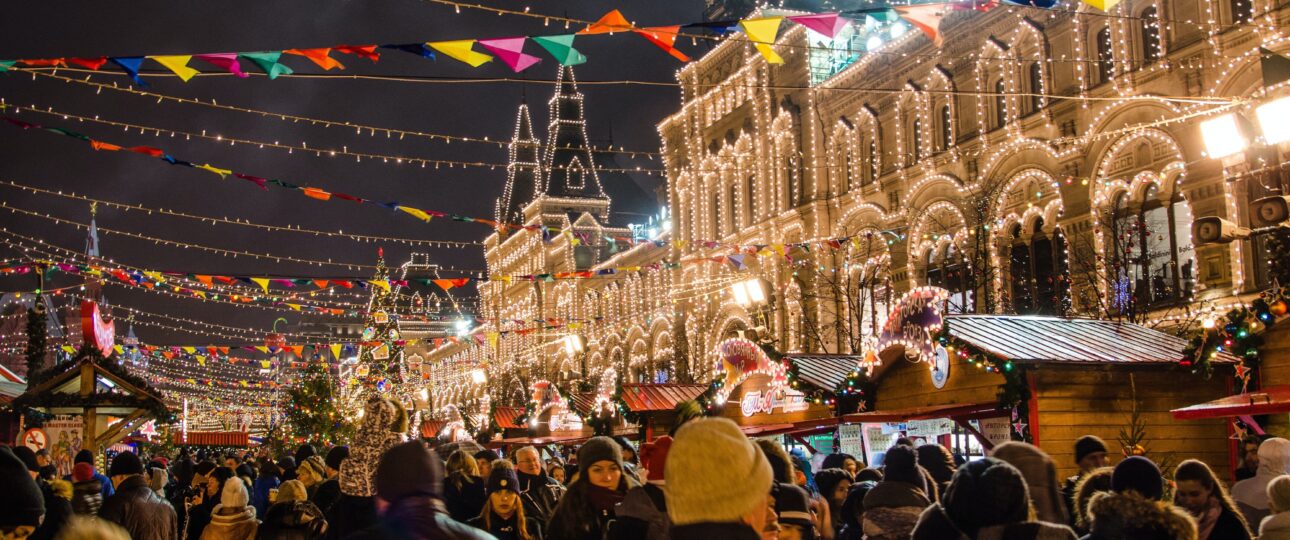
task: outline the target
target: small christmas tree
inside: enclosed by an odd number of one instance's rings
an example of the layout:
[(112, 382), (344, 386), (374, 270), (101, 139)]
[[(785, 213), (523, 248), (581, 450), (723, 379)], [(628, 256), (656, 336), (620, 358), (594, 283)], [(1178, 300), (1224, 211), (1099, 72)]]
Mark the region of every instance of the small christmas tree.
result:
[(1121, 428), (1117, 438), (1125, 457), (1136, 456), (1144, 456), (1155, 462), (1162, 472), (1172, 471), (1173, 458), (1171, 453), (1163, 452), (1153, 452), (1148, 441), (1147, 426), (1139, 408), (1139, 402), (1136, 392), (1136, 385), (1133, 374), (1130, 374), (1131, 404), (1129, 423), (1126, 427)]
[(35, 387), (41, 382), (41, 373), (44, 368), (46, 358), (47, 336), (47, 318), (43, 297), (39, 294), (35, 297), (33, 308), (27, 311), (27, 344), (25, 352), (27, 371), (27, 377), (28, 389)]
[(326, 363), (318, 361), (308, 363), (298, 383), (288, 390), (289, 405), (286, 409), (287, 423), (293, 437), (299, 441), (314, 443), (316, 447), (323, 443), (340, 444), (347, 444), (354, 434), (354, 427), (339, 408), (333, 389), (332, 377)]
[(403, 343), (397, 317), (395, 301), (382, 251), (378, 251), (377, 272), (369, 283), (371, 296), (362, 334), (358, 360), (353, 372), (360, 386), (357, 403), (361, 404), (369, 393), (376, 392), (387, 397), (404, 397), (396, 392), (402, 388), (404, 380)]

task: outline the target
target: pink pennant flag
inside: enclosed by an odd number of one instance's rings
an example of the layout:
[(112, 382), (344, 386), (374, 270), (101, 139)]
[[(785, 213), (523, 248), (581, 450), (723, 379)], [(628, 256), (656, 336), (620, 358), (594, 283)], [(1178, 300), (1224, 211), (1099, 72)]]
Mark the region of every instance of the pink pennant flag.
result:
[(220, 68), (228, 71), (240, 78), (245, 78), (249, 76), (241, 70), (240, 64), (237, 53), (216, 53), (214, 54), (204, 54), (194, 55), (194, 58), (207, 62)]
[(807, 15), (789, 16), (786, 18), (793, 22), (804, 26), (829, 38), (832, 38), (847, 25), (848, 20), (840, 16), (836, 13), (822, 13)]
[(515, 72), (520, 72), (540, 62), (540, 58), (521, 52), (527, 37), (512, 37), (508, 38), (489, 39), (476, 41), (482, 46), (499, 58)]

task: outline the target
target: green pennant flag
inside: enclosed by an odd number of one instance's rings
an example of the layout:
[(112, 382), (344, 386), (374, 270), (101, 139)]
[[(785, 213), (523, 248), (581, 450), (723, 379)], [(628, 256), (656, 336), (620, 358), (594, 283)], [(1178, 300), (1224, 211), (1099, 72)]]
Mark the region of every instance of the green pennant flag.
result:
[(88, 136), (72, 131), (61, 128), (51, 127), (46, 127), (45, 130), (52, 132), (57, 133), (84, 141), (89, 141), (91, 140)]
[(16, 64), (16, 60), (0, 60), (0, 73), (7, 72), (10, 68)]
[(542, 47), (550, 54), (561, 64), (567, 66), (579, 65), (585, 63), (587, 59), (582, 53), (572, 47), (575, 36), (575, 34), (566, 34), (568, 35), (546, 36), (537, 36), (529, 38)]
[(267, 74), (269, 79), (274, 79), (281, 75), (294, 73), (291, 68), (278, 62), (282, 54), (282, 51), (268, 51), (264, 52), (259, 52), (239, 53), (239, 56), (248, 60), (255, 64), (263, 71)]

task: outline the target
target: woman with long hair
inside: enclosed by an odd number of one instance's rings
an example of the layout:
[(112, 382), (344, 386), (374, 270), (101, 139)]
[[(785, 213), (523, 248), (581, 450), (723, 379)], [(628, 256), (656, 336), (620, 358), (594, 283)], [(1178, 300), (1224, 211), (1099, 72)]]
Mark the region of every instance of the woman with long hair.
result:
[(1176, 468), (1174, 476), (1177, 486), (1175, 493), (1175, 504), (1183, 508), (1196, 519), (1199, 533), (1198, 540), (1248, 540), (1252, 538), (1248, 525), (1229, 495), (1227, 490), (1209, 466), (1198, 460), (1190, 459), (1183, 462)]
[(487, 498), (479, 515), (469, 521), (470, 525), (490, 533), (499, 540), (542, 540), (541, 527), (537, 520), (526, 516), (519, 494), (518, 476), (512, 465), (508, 462), (500, 460), (493, 465), (487, 484)]
[(622, 502), (628, 489), (633, 486), (624, 471), (621, 450), (618, 444), (608, 437), (598, 436), (590, 439), (580, 448), (577, 455), (578, 473), (550, 519), (546, 529), (548, 540), (601, 540), (608, 522), (615, 518), (615, 505)]
[(459, 449), (450, 454), (446, 466), (447, 475), (444, 484), (444, 496), (449, 515), (456, 520), (463, 523), (479, 516), (486, 500), (485, 483), (481, 478), (476, 460), (467, 452)]

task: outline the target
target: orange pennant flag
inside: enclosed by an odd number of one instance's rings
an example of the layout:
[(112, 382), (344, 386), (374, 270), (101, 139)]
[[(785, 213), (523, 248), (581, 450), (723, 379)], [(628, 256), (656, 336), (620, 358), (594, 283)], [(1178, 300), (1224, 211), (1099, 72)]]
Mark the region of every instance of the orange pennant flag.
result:
[(208, 275), (195, 275), (194, 277), (200, 282), (208, 286), (213, 286), (212, 276)]
[(328, 285), (329, 281), (325, 279), (318, 280), (313, 280), (314, 285), (320, 289), (325, 289)]
[(626, 20), (619, 10), (616, 9), (603, 16), (597, 21), (578, 33), (583, 35), (592, 34), (600, 34), (624, 31), (629, 31), (634, 29), (633, 25)]
[(307, 187), (302, 190), (305, 196), (319, 200), (326, 201), (331, 198), (331, 193), (318, 188)]
[(304, 347), (301, 345), (288, 346), (288, 350), (289, 348), (295, 356), (299, 357), (303, 357), (303, 351)]
[(285, 53), (303, 56), (309, 59), (321, 67), (325, 70), (330, 70), (334, 68), (345, 69), (344, 65), (329, 56), (331, 48), (316, 48), (312, 49), (292, 49), (284, 51)]
[(680, 25), (672, 25), (674, 26), (656, 27), (639, 29), (634, 31), (672, 56), (683, 62), (689, 62), (690, 58), (673, 46), (680, 30)]
[(105, 151), (117, 151), (122, 150), (120, 146), (113, 144), (95, 140), (91, 140), (90, 143), (94, 150)]

